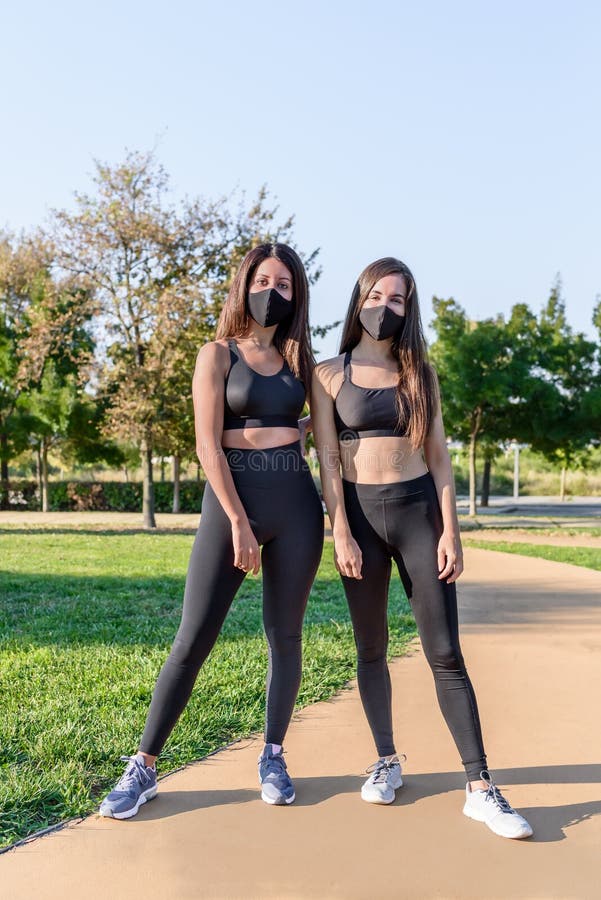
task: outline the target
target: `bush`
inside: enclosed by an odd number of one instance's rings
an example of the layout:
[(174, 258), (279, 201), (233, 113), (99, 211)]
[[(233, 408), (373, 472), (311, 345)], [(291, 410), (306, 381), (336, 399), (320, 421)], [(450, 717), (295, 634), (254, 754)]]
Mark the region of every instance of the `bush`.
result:
[[(102, 489), (102, 499), (105, 504), (104, 508), (111, 511), (124, 512), (137, 512), (142, 509), (143, 487), (142, 483), (138, 482), (99, 482)], [(157, 503), (155, 511), (171, 511), (160, 509)], [(155, 500), (157, 493), (155, 484)], [(92, 507), (97, 509), (100, 507)]]
[[(142, 508), (143, 486), (141, 482), (98, 482), (52, 481), (49, 485), (49, 510), (54, 511), (99, 511), (140, 512)], [(9, 509), (39, 510), (40, 506), (37, 482), (11, 482), (9, 492)], [(204, 488), (204, 481), (181, 481), (180, 486), (180, 512), (185, 513), (200, 513), (201, 504)], [(171, 512), (173, 500), (173, 482), (155, 482), (155, 512)], [(0, 488), (0, 503), (3, 496)]]
[(68, 491), (69, 482), (58, 481), (60, 482), (49, 482), (49, 509), (52, 511), (68, 511), (73, 509)]
[[(201, 503), (205, 485), (205, 480), (199, 482), (195, 481), (184, 481), (180, 482), (180, 511), (183, 513), (200, 513)], [(155, 482), (155, 496), (156, 510), (159, 512), (171, 512), (173, 500), (173, 482)]]
[(37, 482), (24, 480), (22, 481), (11, 481), (9, 485), (8, 494), (8, 504), (6, 501), (6, 491), (0, 485), (0, 508), (13, 510), (18, 509), (30, 510), (40, 508), (40, 501)]

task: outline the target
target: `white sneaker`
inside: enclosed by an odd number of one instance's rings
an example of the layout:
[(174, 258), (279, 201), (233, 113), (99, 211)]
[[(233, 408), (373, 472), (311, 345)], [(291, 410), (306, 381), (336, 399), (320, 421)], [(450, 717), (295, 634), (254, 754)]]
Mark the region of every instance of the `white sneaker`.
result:
[(472, 790), (469, 781), (466, 785), (466, 799), (463, 811), (465, 815), (477, 821), (483, 822), (496, 834), (503, 837), (515, 839), (520, 839), (529, 837), (533, 834), (533, 830), (525, 818), (512, 808), (499, 789), (492, 781), (488, 772), (483, 771), (481, 775), (482, 780), (486, 781), (489, 785), (487, 790), (480, 789)]
[(370, 803), (383, 804), (388, 804), (393, 802), (395, 798), (395, 791), (402, 786), (402, 771), (399, 758), (396, 756), (388, 760), (381, 758), (365, 771), (372, 773), (362, 786), (361, 793), (362, 799)]

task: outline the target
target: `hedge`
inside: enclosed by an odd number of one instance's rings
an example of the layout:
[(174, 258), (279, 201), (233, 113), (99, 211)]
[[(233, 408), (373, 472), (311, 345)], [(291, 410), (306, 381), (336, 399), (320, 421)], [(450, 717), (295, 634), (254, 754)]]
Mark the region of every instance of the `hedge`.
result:
[[(102, 511), (141, 512), (143, 487), (142, 482), (97, 482), (51, 481), (49, 485), (49, 510), (54, 511), (81, 511), (85, 510)], [(10, 482), (8, 508), (12, 510), (39, 510), (40, 504), (38, 486), (35, 481)], [(180, 481), (180, 512), (185, 513), (196, 513), (200, 511), (205, 481)], [(173, 501), (173, 482), (154, 482), (155, 502), (155, 512), (171, 512)], [(6, 509), (4, 493), (0, 487), (0, 504)]]

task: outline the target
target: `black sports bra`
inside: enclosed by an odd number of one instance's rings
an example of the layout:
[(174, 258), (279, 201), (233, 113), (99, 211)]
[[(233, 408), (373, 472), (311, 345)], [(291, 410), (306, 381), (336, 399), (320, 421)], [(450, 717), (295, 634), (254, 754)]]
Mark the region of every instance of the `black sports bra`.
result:
[(347, 351), (344, 358), (344, 380), (334, 402), (334, 415), (337, 433), (341, 441), (367, 437), (390, 436), (402, 436), (406, 434), (408, 422), (404, 421), (401, 428), (398, 424), (398, 415), (396, 403), (396, 387), (378, 388), (367, 388), (356, 385), (350, 380), (351, 352)]
[(278, 372), (269, 376), (263, 375), (250, 368), (240, 354), (234, 339), (227, 342), (230, 350), (230, 367), (225, 380), (224, 430), (239, 429), (246, 427), (266, 427), (275, 426), (296, 428), (304, 405), (306, 392), (302, 381), (295, 376), (290, 369), (286, 360)]

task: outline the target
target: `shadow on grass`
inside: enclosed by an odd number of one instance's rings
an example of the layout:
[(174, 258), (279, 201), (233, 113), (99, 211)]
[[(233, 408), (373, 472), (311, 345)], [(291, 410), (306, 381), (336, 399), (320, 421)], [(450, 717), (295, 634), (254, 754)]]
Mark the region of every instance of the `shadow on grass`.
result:
[[(87, 577), (0, 573), (0, 592), (6, 600), (0, 610), (0, 637), (14, 647), (26, 646), (117, 645), (170, 646), (180, 621), (185, 583), (184, 577), (141, 577), (95, 576)], [(221, 641), (263, 634), (261, 586), (260, 578), (249, 578), (241, 587), (232, 604), (221, 633)], [(305, 618), (306, 625), (348, 624), (350, 620), (341, 582), (336, 578), (317, 578), (313, 585)], [(390, 608), (402, 616), (404, 628), (410, 624), (404, 619), (409, 610), (400, 597), (400, 589), (397, 585)]]
[(89, 525), (81, 527), (76, 526), (66, 527), (57, 527), (53, 525), (44, 525), (40, 524), (29, 527), (24, 526), (12, 527), (0, 527), (0, 535), (45, 535), (50, 534), (54, 535), (115, 536), (142, 535), (159, 536), (172, 536), (176, 534), (195, 535), (198, 527), (180, 526), (174, 526), (167, 528), (161, 528), (147, 529), (133, 526), (118, 528), (108, 528), (102, 525), (96, 527)]
[[(169, 646), (180, 622), (186, 576), (58, 575), (0, 572), (0, 635), (11, 642), (40, 645), (103, 644)], [(594, 585), (575, 578), (570, 582), (552, 583), (552, 569), (546, 582), (535, 584), (528, 580), (482, 586), (475, 584), (458, 585), (461, 623), (472, 630), (487, 629), (492, 625), (556, 624), (558, 617), (577, 615), (578, 624), (598, 624), (599, 594)], [(223, 630), (222, 639), (262, 634), (261, 595), (261, 578), (248, 577), (234, 600)], [(305, 620), (306, 624), (349, 623), (348, 609), (338, 574), (317, 578), (312, 587)], [(393, 620), (398, 613), (407, 614), (410, 609), (399, 600), (402, 593), (399, 580), (395, 576), (391, 591), (391, 611)]]

